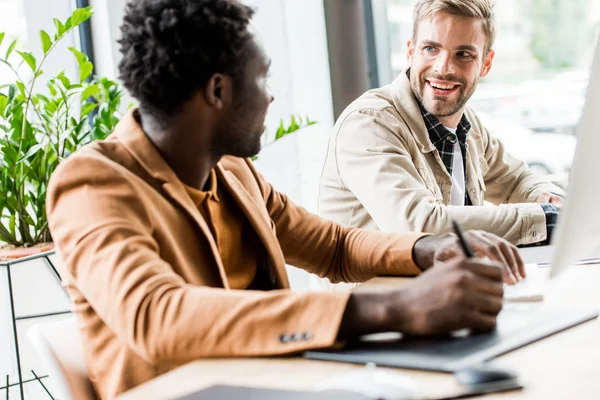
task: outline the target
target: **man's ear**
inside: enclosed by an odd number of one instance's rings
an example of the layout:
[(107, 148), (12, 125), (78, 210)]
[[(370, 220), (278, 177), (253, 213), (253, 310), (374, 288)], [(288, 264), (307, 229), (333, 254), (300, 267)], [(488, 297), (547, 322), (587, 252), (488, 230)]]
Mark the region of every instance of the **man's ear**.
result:
[(495, 54), (494, 50), (489, 50), (489, 51), (484, 60), (480, 74), (480, 78), (484, 77), (490, 72)]
[(406, 44), (407, 46), (407, 51), (406, 55), (407, 59), (407, 66), (411, 67), (414, 50), (413, 40), (408, 40)]
[(205, 90), (205, 97), (208, 105), (218, 110), (222, 110), (231, 102), (232, 94), (232, 80), (229, 76), (217, 73), (211, 76), (206, 85)]

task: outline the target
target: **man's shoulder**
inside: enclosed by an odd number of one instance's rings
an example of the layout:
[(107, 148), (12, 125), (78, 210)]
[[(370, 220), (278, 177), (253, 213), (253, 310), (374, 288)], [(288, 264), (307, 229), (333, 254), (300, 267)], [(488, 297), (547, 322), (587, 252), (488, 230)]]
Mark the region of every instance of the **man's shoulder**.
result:
[(54, 186), (60, 183), (80, 181), (98, 182), (101, 180), (121, 179), (127, 176), (144, 175), (143, 170), (136, 161), (120, 142), (110, 137), (107, 139), (93, 142), (84, 146), (66, 158), (57, 168), (51, 178), (50, 186)]
[(370, 113), (387, 112), (393, 112), (396, 108), (393, 97), (392, 88), (391, 84), (380, 88), (373, 89), (366, 92), (349, 104), (343, 112), (342, 115), (347, 115), (356, 112)]

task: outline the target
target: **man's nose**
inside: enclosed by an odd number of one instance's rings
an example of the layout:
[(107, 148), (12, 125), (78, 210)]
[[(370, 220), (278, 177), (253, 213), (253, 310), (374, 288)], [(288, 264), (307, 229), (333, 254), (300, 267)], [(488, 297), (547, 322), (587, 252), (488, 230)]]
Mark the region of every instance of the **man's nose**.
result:
[(454, 73), (454, 68), (450, 54), (447, 52), (441, 52), (436, 59), (434, 65), (434, 71), (439, 74), (443, 75), (451, 73)]

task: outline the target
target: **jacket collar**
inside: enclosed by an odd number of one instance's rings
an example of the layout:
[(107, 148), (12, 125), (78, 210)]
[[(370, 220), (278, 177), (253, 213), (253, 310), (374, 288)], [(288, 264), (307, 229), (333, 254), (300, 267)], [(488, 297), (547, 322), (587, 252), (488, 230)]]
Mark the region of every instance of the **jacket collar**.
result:
[[(120, 121), (110, 139), (119, 141), (139, 164), (145, 169), (150, 176), (157, 180), (162, 188), (164, 194), (175, 202), (191, 216), (207, 239), (219, 269), (220, 276), (225, 288), (229, 288), (226, 274), (218, 248), (210, 229), (182, 183), (141, 128), (138, 109), (133, 109)], [(276, 285), (285, 288), (290, 288), (285, 267), (285, 261), (277, 240), (254, 201), (237, 178), (218, 163), (217, 168), (217, 174), (225, 183), (228, 190), (255, 229), (265, 247), (274, 270)]]
[(392, 83), (392, 96), (395, 108), (405, 121), (409, 128), (410, 132), (416, 141), (422, 153), (428, 153), (434, 151), (435, 147), (431, 141), (418, 103), (414, 97), (407, 73), (408, 69), (404, 69), (400, 74)]

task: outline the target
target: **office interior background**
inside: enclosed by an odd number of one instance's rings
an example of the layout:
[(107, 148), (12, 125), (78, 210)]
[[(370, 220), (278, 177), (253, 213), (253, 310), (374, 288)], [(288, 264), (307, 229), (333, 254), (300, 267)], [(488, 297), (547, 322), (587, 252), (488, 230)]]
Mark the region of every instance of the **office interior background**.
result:
[[(270, 87), (276, 99), (269, 110), (263, 150), (256, 163), (260, 171), (280, 190), (311, 211), (315, 211), (319, 177), (331, 128), (344, 107), (366, 90), (391, 83), (406, 65), (406, 43), (412, 32), (412, 0), (243, 0), (257, 10), (253, 24), (272, 60)], [(470, 103), (489, 127), (506, 145), (509, 151), (555, 182), (566, 187), (576, 140), (575, 128), (582, 111), (594, 46), (600, 27), (600, 0), (496, 0), (497, 38), (494, 47), (496, 55), (492, 71), (479, 85)], [(91, 48), (82, 48), (83, 38), (75, 31), (49, 59), (44, 70), (51, 74), (63, 69), (74, 77), (78, 67), (66, 48), (73, 47), (85, 50), (93, 61), (98, 75), (117, 80), (119, 55), (117, 41), (125, 0), (89, 0), (95, 11), (91, 21)], [(80, 2), (73, 0), (0, 0), (0, 31), (7, 32), (0, 53), (4, 54), (11, 39), (18, 39), (18, 48), (40, 56), (39, 33), (41, 29), (52, 30), (53, 18), (65, 19)], [(9, 325), (7, 285), (0, 274), (0, 398), (6, 398), (6, 375), (14, 382), (15, 370)], [(273, 136), (281, 118), (288, 119), (292, 115), (307, 116), (318, 123), (273, 143)], [(294, 290), (324, 289), (323, 283), (290, 266), (291, 282)], [(34, 369), (43, 377), (44, 369), (22, 335), (24, 372)], [(38, 290), (17, 296), (21, 306), (55, 296), (56, 291)], [(29, 288), (36, 279), (35, 275), (17, 277), (16, 287)], [(31, 398), (48, 398), (39, 385), (27, 385)], [(13, 79), (10, 71), (0, 64), (0, 87)], [(29, 322), (23, 321), (19, 331), (24, 333)]]

